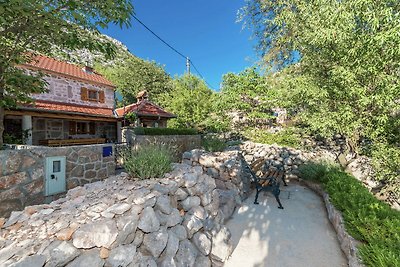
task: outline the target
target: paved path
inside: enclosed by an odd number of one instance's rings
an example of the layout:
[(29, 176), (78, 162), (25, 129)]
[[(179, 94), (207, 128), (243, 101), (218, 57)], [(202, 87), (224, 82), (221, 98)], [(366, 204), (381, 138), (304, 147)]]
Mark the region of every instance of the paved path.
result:
[(328, 219), (322, 200), (313, 192), (307, 188), (296, 184), (292, 184), (287, 187), (282, 187), (281, 198), (284, 210), (278, 209), (276, 201), (270, 192), (265, 196), (261, 192), (259, 198), (260, 205), (253, 205), (255, 193), (251, 195), (229, 221), (228, 226), (231, 231), (235, 249), (231, 257), (224, 266), (227, 267), (338, 267), (347, 266), (347, 262), (340, 248), (335, 232)]

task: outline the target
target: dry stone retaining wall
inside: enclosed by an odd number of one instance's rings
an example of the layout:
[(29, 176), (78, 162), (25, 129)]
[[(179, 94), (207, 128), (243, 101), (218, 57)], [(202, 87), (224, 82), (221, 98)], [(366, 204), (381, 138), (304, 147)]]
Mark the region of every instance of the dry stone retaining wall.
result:
[(63, 147), (25, 147), (21, 149), (8, 149), (0, 151), (0, 217), (8, 216), (12, 210), (20, 210), (27, 205), (40, 204), (52, 200), (52, 196), (47, 198), (44, 196), (45, 168), (45, 163), (46, 157), (61, 156), (66, 156), (66, 176), (67, 190), (80, 185), (100, 180), (115, 174), (115, 162), (113, 156), (107, 157), (103, 157), (103, 146), (112, 146), (110, 145), (95, 145)]
[[(0, 221), (0, 266), (56, 266), (97, 266), (222, 266), (233, 250), (230, 231), (224, 224), (247, 193), (242, 192), (247, 182), (242, 183), (236, 179), (242, 177), (239, 159), (237, 153), (206, 154), (201, 151), (196, 150), (185, 154), (184, 163), (174, 165), (173, 171), (161, 179), (156, 179), (137, 181), (129, 180), (125, 174), (75, 188), (69, 191), (66, 196), (49, 204), (27, 207), (22, 211), (13, 213), (7, 221)], [(218, 174), (210, 168), (218, 170)]]
[[(302, 151), (297, 149), (272, 145), (261, 144), (250, 142), (245, 142), (237, 149), (241, 150), (247, 162), (251, 164), (260, 159), (265, 159), (266, 163), (263, 167), (261, 171), (264, 171), (272, 167), (283, 166), (286, 174), (286, 179), (298, 179), (298, 167), (308, 161), (329, 161), (334, 162), (337, 156), (329, 150), (318, 148), (311, 152)], [(375, 189), (382, 186), (379, 182), (374, 179), (375, 174), (371, 166), (371, 160), (364, 156), (360, 156), (350, 164), (349, 163), (348, 169), (355, 178), (362, 182), (364, 186), (374, 193)], [(400, 210), (400, 199), (394, 195), (376, 195), (377, 198), (386, 202), (391, 205), (391, 207), (397, 210)]]

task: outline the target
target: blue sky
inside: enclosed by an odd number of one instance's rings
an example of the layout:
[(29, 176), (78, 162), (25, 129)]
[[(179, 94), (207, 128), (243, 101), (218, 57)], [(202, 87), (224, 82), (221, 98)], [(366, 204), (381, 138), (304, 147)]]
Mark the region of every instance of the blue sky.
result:
[[(236, 23), (237, 12), (244, 4), (244, 0), (172, 0), (168, 1), (162, 0), (147, 0), (145, 1), (133, 1), (136, 16), (145, 24), (162, 38), (183, 54), (189, 56), (198, 69), (213, 89), (219, 90), (222, 75), (228, 72), (239, 72), (255, 63), (257, 59), (254, 49), (255, 41), (251, 40), (251, 32), (247, 29), (242, 29), (242, 23)], [(165, 66), (166, 71), (173, 76), (182, 74), (186, 71), (185, 60), (157, 39), (136, 21), (132, 18), (132, 27), (121, 29), (116, 26), (111, 26), (102, 32), (124, 43), (134, 55), (145, 59), (153, 60)]]

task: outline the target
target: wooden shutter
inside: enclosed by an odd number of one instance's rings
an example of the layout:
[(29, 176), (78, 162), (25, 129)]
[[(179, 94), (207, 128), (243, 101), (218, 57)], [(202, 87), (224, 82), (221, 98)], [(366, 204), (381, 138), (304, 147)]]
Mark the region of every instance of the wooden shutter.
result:
[(69, 134), (71, 135), (75, 135), (77, 134), (76, 129), (76, 122), (74, 121), (69, 121)]
[(84, 87), (81, 87), (81, 100), (86, 101), (88, 100), (88, 89)]
[(104, 91), (99, 91), (99, 101), (100, 103), (104, 103), (105, 101), (105, 95)]
[(95, 122), (90, 122), (89, 125), (89, 134), (91, 135), (95, 135), (96, 133), (96, 127)]

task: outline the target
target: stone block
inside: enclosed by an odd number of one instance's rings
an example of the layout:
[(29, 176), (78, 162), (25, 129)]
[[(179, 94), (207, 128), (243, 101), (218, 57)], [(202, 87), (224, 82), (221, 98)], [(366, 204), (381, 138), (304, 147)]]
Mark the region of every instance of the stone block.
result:
[(3, 174), (12, 174), (17, 172), (20, 170), (22, 163), (22, 158), (21, 153), (10, 153), (10, 154), (6, 156), (5, 170), (4, 168), (5, 173)]
[(67, 179), (67, 188), (68, 190), (73, 188), (79, 186), (79, 180), (77, 179)]
[(9, 175), (0, 177), (0, 190), (6, 189), (23, 182), (27, 179), (27, 175), (26, 172), (21, 172), (13, 174)]
[(23, 188), (27, 191), (29, 195), (36, 194), (37, 194), (44, 191), (44, 179), (37, 179), (39, 180), (34, 180), (34, 181), (23, 186)]
[(84, 173), (84, 167), (81, 165), (76, 165), (72, 171), (71, 170), (70, 177), (83, 177)]
[(13, 187), (13, 188), (0, 192), (0, 201), (4, 200), (9, 199), (23, 198), (24, 196), (23, 192), (17, 187)]
[(24, 156), (22, 162), (22, 168), (25, 169), (30, 167), (35, 164), (37, 160), (36, 160), (33, 158), (29, 156)]
[(94, 168), (94, 163), (87, 163), (89, 164), (85, 164), (85, 171), (89, 170), (93, 170)]
[(102, 169), (98, 171), (97, 174), (97, 178), (102, 179), (108, 178), (107, 177), (107, 169)]
[(88, 179), (96, 178), (97, 173), (95, 172), (97, 171), (95, 171), (89, 170), (91, 171), (86, 171), (85, 174), (85, 178)]
[(1, 200), (0, 198), (0, 204), (1, 202), (0, 209), (0, 217), (8, 217), (11, 213), (12, 211), (21, 210), (23, 209), (23, 205), (21, 200), (19, 199), (15, 199)]

